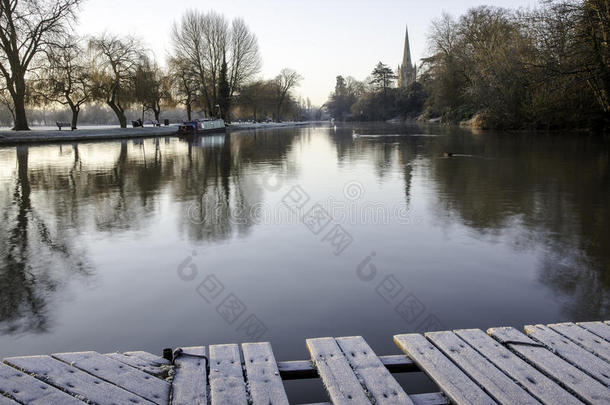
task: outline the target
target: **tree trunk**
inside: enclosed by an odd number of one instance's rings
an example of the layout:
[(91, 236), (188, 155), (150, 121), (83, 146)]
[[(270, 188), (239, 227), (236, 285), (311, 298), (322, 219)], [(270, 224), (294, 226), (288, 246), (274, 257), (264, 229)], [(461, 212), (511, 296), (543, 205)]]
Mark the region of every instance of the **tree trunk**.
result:
[(190, 102), (189, 101), (186, 105), (187, 119), (189, 121), (193, 120), (192, 119), (191, 117), (192, 113), (192, 107)]
[(127, 122), (125, 114), (122, 108), (111, 101), (107, 101), (107, 105), (111, 108), (117, 117), (119, 121), (121, 129), (122, 128), (126, 128), (127, 126)]
[(79, 108), (77, 107), (72, 107), (72, 113), (71, 128), (72, 130), (76, 130), (77, 128), (77, 124), (79, 112)]
[(15, 125), (13, 129), (16, 130), (29, 130), (29, 126), (28, 126), (25, 108), (25, 84), (24, 80), (22, 84), (16, 83), (16, 91), (13, 96), (14, 108)]

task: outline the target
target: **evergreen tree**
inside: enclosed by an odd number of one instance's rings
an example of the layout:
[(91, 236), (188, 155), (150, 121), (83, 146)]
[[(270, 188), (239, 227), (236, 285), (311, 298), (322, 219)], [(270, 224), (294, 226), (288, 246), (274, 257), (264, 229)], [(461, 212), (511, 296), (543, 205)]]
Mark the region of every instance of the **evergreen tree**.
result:
[(219, 75), (218, 92), (218, 105), (220, 106), (221, 116), (226, 122), (230, 122), (230, 116), (229, 111), (231, 107), (231, 103), (230, 86), (228, 80), (227, 74), (228, 70), (225, 56), (223, 60), (221, 67)]

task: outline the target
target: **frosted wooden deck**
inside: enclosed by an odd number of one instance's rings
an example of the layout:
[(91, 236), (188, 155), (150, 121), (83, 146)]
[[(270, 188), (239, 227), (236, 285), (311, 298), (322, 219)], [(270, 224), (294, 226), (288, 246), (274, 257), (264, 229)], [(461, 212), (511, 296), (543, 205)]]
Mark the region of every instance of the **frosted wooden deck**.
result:
[[(177, 348), (171, 361), (143, 351), (103, 354), (87, 352), (6, 358), (0, 366), (0, 404), (117, 404), (286, 405), (299, 402), (287, 395), (283, 380), (319, 378), (327, 393), (327, 402), (314, 405), (365, 404), (437, 405), (458, 404), (610, 404), (610, 322), (584, 322), (525, 326), (523, 332), (513, 328), (491, 328), (486, 332), (476, 329), (396, 335), (394, 341), (403, 354), (378, 356), (362, 337), (351, 337), (307, 339), (306, 346), (311, 356), (310, 360), (277, 362), (270, 343), (251, 343)], [(437, 385), (437, 393), (414, 394), (400, 385), (393, 373), (423, 372)]]

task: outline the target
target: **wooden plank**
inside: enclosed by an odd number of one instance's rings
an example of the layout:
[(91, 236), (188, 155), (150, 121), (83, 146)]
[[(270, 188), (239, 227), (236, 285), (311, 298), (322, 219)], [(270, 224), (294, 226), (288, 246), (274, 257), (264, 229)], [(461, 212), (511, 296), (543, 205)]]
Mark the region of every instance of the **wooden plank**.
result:
[(155, 362), (151, 362), (140, 357), (136, 355), (119, 353), (109, 353), (104, 355), (121, 362), (137, 369), (145, 372), (159, 378), (166, 378), (170, 367), (169, 365), (160, 364)]
[(510, 377), (517, 382), (531, 394), (544, 404), (578, 404), (582, 403), (547, 377), (489, 336), (479, 329), (455, 330), (456, 334)]
[(211, 405), (224, 405), (229, 404), (236, 405), (247, 404), (247, 399), (239, 350), (238, 345), (234, 344), (227, 344), (225, 345), (214, 345), (210, 346), (210, 375), (209, 373), (210, 387)]
[(324, 386), (328, 393), (332, 402), (334, 405), (353, 404), (371, 404), (360, 383), (336, 342), (333, 338), (319, 338), (317, 339), (307, 339), (306, 343), (313, 362), (317, 369)]
[(122, 388), (154, 403), (159, 404), (166, 404), (169, 400), (170, 384), (160, 379), (155, 378), (144, 372), (133, 368), (120, 362), (93, 351), (88, 352), (68, 353), (63, 353), (53, 354), (52, 357), (56, 358), (92, 375)]
[[(1, 395), (0, 396), (0, 405), (19, 405), (19, 403), (5, 396)], [(80, 402), (81, 405), (84, 403)], [(56, 402), (56, 403), (60, 404), (57, 402)]]
[(0, 398), (7, 398), (2, 395), (9, 395), (17, 401), (26, 404), (42, 404), (61, 405), (66, 404), (71, 405), (82, 404), (82, 402), (66, 393), (47, 384), (14, 368), (4, 364), (0, 364)]
[(610, 362), (610, 345), (605, 340), (583, 328), (573, 323), (561, 323), (557, 324), (551, 324), (547, 326), (556, 331), (584, 348), (605, 360)]
[(564, 359), (610, 388), (610, 363), (605, 361), (579, 346), (575, 343), (544, 325), (526, 325), (525, 330), (526, 334), (535, 340), (543, 344), (557, 355)]
[(610, 404), (610, 390), (599, 382), (554, 354), (543, 346), (536, 346), (536, 342), (512, 327), (506, 327), (502, 328), (492, 328), (488, 330), (488, 334), (507, 346), (527, 361), (532, 364), (548, 376), (552, 378), (559, 384), (565, 387), (577, 396), (583, 401), (589, 404)]
[[(443, 394), (439, 392), (440, 393), (433, 393), (415, 394), (409, 396), (414, 405), (450, 405), (448, 401)], [(316, 403), (302, 404), (305, 405), (334, 405), (329, 402), (322, 403)]]
[(140, 359), (147, 362), (152, 365), (163, 366), (163, 365), (168, 366), (172, 365), (170, 361), (160, 356), (155, 355), (148, 352), (142, 351), (131, 351), (123, 353), (127, 356), (134, 357)]
[(207, 405), (207, 362), (205, 358), (205, 347), (201, 346), (199, 347), (187, 347), (178, 349), (174, 352), (175, 360), (174, 358), (175, 373), (172, 382), (172, 405)]
[(610, 342), (610, 326), (604, 323), (600, 322), (578, 322), (577, 325), (584, 328), (609, 342)]
[(417, 334), (407, 334), (394, 336), (394, 341), (400, 348), (406, 354), (432, 379), (449, 398), (451, 402), (458, 405), (465, 404), (495, 404), (495, 401), (490, 397), (452, 362), (447, 358), (433, 345), (421, 335)]
[(431, 332), (424, 335), (429, 340), (457, 365), (473, 380), (479, 385), (500, 404), (538, 404), (540, 403), (525, 391), (505, 374), (474, 349), (452, 332), (448, 331), (442, 332)]
[(314, 364), (309, 360), (300, 360), (296, 361), (282, 361), (277, 363), (279, 372), (283, 380), (311, 379), (319, 377), (316, 370)]
[(117, 386), (83, 372), (49, 356), (32, 356), (30, 357), (20, 357), (8, 358), (4, 360), (7, 364), (33, 376), (70, 394), (78, 397), (83, 398), (100, 405), (129, 404), (152, 404), (152, 402), (146, 400)]
[(415, 363), (407, 356), (403, 354), (399, 355), (393, 355), (379, 356), (379, 358), (385, 367), (392, 373), (417, 372), (420, 370)]
[(425, 393), (423, 394), (418, 394), (410, 395), (410, 398), (414, 405), (449, 405), (449, 403), (443, 394), (439, 393)]
[(286, 392), (282, 382), (274, 355), (270, 343), (246, 343), (242, 344), (242, 348), (251, 401), (253, 405), (287, 405), (289, 404)]
[(362, 337), (344, 337), (335, 339), (340, 348), (343, 352), (345, 357), (359, 379), (363, 383), (372, 402), (380, 405), (405, 404), (413, 405), (412, 402), (399, 384), (383, 364), (371, 348)]
[[(316, 369), (311, 360), (300, 360), (298, 361), (281, 361), (277, 363), (280, 374), (283, 380), (318, 378), (319, 376)], [(392, 373), (418, 372), (419, 368), (405, 355), (388, 355), (384, 356), (379, 356), (379, 358), (385, 367)]]

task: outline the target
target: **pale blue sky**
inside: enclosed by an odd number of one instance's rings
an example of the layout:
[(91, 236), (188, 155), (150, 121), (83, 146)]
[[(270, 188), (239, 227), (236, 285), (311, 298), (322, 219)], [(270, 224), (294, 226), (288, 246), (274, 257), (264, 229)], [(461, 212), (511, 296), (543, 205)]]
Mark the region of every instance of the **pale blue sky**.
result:
[(424, 1), (400, 0), (311, 0), (307, 1), (285, 0), (212, 0), (208, 1), (182, 0), (87, 0), (82, 7), (78, 30), (79, 34), (94, 34), (106, 30), (110, 32), (135, 35), (141, 38), (159, 59), (164, 59), (169, 47), (169, 33), (172, 22), (178, 20), (184, 11), (191, 8), (207, 11), (213, 9), (231, 18), (237, 16), (243, 17), (258, 38), (263, 62), (262, 75), (266, 78), (274, 77), (284, 66), (295, 69), (305, 78), (296, 93), (310, 98), (314, 104), (321, 105), (332, 91), (337, 74), (353, 76), (363, 80), (380, 60), (395, 68), (401, 62), (405, 25), (409, 26), (412, 54), (415, 61), (424, 57), (426, 52), (426, 37), (431, 21), (445, 11), (457, 17), (469, 8), (483, 4), (507, 7), (536, 7), (538, 0), (430, 0)]

